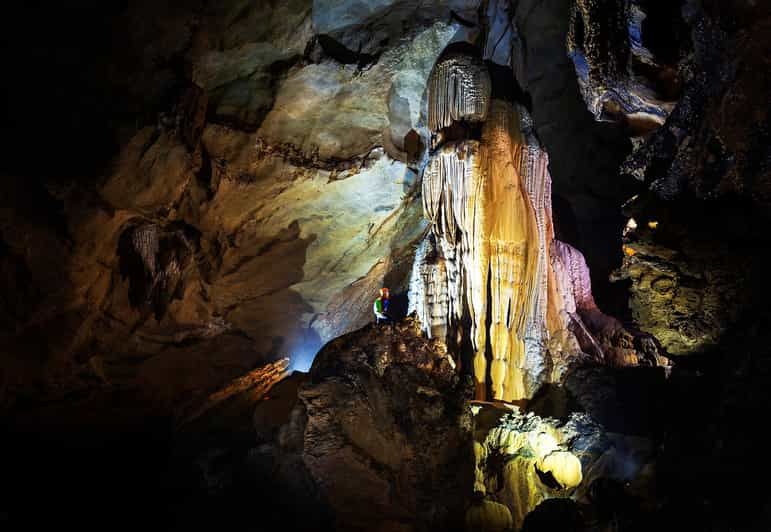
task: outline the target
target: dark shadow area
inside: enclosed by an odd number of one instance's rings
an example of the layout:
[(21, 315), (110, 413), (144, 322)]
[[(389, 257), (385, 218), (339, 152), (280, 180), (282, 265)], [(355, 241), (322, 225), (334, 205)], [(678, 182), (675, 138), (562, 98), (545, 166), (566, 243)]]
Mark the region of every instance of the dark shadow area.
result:
[[(87, 532), (104, 530), (133, 531), (144, 529), (177, 531), (218, 529), (224, 527), (253, 531), (294, 530), (305, 531), (333, 529), (328, 515), (310, 502), (312, 482), (298, 463), (294, 474), (279, 477), (274, 474), (271, 456), (261, 456), (255, 446), (254, 435), (229, 432), (228, 437), (182, 440), (165, 429), (167, 420), (151, 420), (143, 430), (132, 432), (69, 433), (64, 435), (4, 434), (3, 481), (0, 491), (0, 526), (8, 532), (65, 528)], [(297, 478), (298, 485), (287, 485), (285, 478)]]
[(356, 64), (359, 69), (368, 67), (376, 63), (379, 59), (379, 55), (373, 55), (351, 50), (333, 38), (327, 35), (318, 35), (318, 42), (325, 54), (331, 57), (336, 61), (343, 64)]

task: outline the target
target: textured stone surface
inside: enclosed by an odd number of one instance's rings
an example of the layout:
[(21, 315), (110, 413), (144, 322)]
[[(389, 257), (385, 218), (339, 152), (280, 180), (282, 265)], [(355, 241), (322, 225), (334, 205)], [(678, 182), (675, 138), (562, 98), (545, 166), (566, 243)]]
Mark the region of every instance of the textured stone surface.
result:
[[(275, 357), (290, 356), (298, 367), (306, 367), (322, 343), (369, 321), (372, 294), (386, 281), (397, 296), (404, 287), (414, 243), (423, 230), (415, 188), (415, 167), (429, 141), (425, 128), (425, 83), (435, 60), (447, 44), (468, 34), (458, 20), (436, 19), (432, 6), (410, 28), (410, 40), (396, 34), (366, 70), (329, 56), (314, 36), (311, 3), (300, 1), (275, 5), (232, 1), (200, 10), (182, 5), (155, 10), (150, 3), (137, 3), (116, 17), (118, 34), (136, 45), (136, 55), (117, 55), (109, 82), (133, 93), (116, 104), (116, 109), (142, 109), (148, 118), (119, 127), (119, 149), (98, 184), (54, 185), (26, 190), (14, 181), (6, 182), (10, 207), (3, 211), (3, 266), (9, 288), (23, 278), (35, 293), (17, 299), (2, 317), (11, 352), (3, 361), (3, 402), (9, 406), (39, 385), (54, 399), (75, 388), (108, 398), (127, 389), (168, 411), (196, 396), (204, 397), (220, 385)], [(49, 214), (23, 222), (25, 203), (39, 204)], [(41, 328), (50, 328), (46, 339), (29, 342)], [(23, 223), (29, 230), (25, 241), (13, 232)], [(63, 265), (53, 276), (50, 261)], [(152, 24), (131, 23), (150, 18)], [(449, 14), (444, 4), (435, 7)]]
[[(685, 32), (677, 4), (665, 6), (643, 1), (631, 1), (606, 2), (591, 0), (577, 0), (572, 7), (570, 32), (568, 36), (568, 49), (575, 66), (578, 79), (584, 99), (597, 120), (622, 122), (632, 136), (645, 135), (662, 125), (678, 98), (682, 82), (677, 69), (680, 50), (686, 47)], [(666, 37), (659, 35), (665, 28), (668, 33)], [(663, 40), (669, 40), (669, 46), (663, 45)]]
[(422, 338), (416, 323), (409, 319), (394, 326), (371, 326), (333, 341), (319, 353), (310, 372), (310, 380), (298, 392), (306, 418), (302, 447), (302, 460), (334, 512), (338, 530), (356, 530), (377, 525), (414, 530), (458, 529), (463, 509), (462, 502), (471, 485), (473, 462), (470, 441), (470, 412), (463, 407), (465, 397), (470, 391), (461, 383), (443, 343)]
[[(694, 202), (680, 202), (678, 212), (671, 211), (669, 205), (653, 197), (645, 197), (627, 205), (627, 211), (637, 223), (637, 228), (626, 233), (624, 248), (626, 256), (617, 276), (632, 280), (630, 306), (635, 320), (643, 330), (653, 334), (669, 352), (677, 356), (701, 352), (718, 344), (722, 336), (743, 317), (743, 310), (759, 295), (755, 292), (762, 284), (763, 264), (753, 250), (758, 245), (766, 246), (767, 239), (758, 226), (751, 224), (753, 210), (730, 204), (713, 204), (711, 212), (704, 212), (704, 206)], [(719, 237), (723, 245), (715, 246), (713, 238)]]
[(479, 0), (431, 0), (427, 2), (420, 2), (413, 0), (356, 0), (349, 2), (340, 2), (333, 0), (314, 0), (313, 23), (316, 33), (333, 38), (355, 56), (365, 54), (360, 60), (366, 61), (373, 56), (377, 56), (385, 48), (415, 28), (434, 21), (448, 21), (453, 13), (465, 21), (477, 22), (476, 11), (479, 5)]
[(636, 185), (633, 179), (618, 175), (618, 167), (632, 147), (617, 124), (595, 122), (581, 96), (574, 66), (566, 51), (572, 0), (523, 0), (515, 3), (513, 13), (517, 38), (513, 42), (512, 66), (517, 83), (529, 100), (535, 131), (545, 150), (550, 154), (549, 171), (553, 180), (554, 198), (561, 198), (569, 203), (570, 209), (555, 210), (557, 237), (581, 250), (587, 259), (596, 296), (608, 305), (607, 312), (618, 316), (624, 311), (626, 296), (625, 288), (608, 283), (608, 275), (620, 264), (620, 259), (608, 246), (616, 247), (621, 243), (617, 228), (624, 222), (618, 212), (618, 205), (634, 193)]
[(649, 191), (630, 201), (624, 209), (637, 228), (626, 231), (625, 260), (618, 276), (632, 280), (630, 307), (641, 328), (655, 335), (674, 355), (703, 352), (721, 343), (721, 337), (734, 328), (765, 289), (761, 279), (764, 261), (753, 249), (767, 247), (764, 231), (769, 191), (769, 153), (766, 141), (769, 117), (768, 106), (748, 103), (769, 89), (767, 55), (756, 51), (769, 42), (768, 7), (729, 3), (722, 7), (689, 5), (682, 13), (693, 43), (693, 51), (682, 58), (680, 68), (684, 75), (683, 96), (665, 124), (630, 157), (623, 169), (644, 182)]
[(703, 7), (692, 6), (682, 15), (691, 32), (693, 51), (683, 58), (680, 67), (685, 76), (682, 98), (665, 126), (656, 132), (625, 164), (623, 169), (646, 183), (662, 198), (673, 200), (682, 195), (708, 200), (728, 196), (746, 198), (756, 204), (767, 206), (771, 187), (768, 144), (769, 112), (767, 106), (753, 103), (764, 100), (771, 87), (768, 56), (760, 51), (769, 43), (769, 9), (768, 5), (746, 6), (740, 3), (730, 3), (721, 9), (711, 5)]
[[(474, 405), (476, 470), (475, 492), (489, 504), (502, 504), (509, 509), (514, 528), (518, 529), (535, 517), (532, 513), (546, 501), (572, 499), (579, 503), (582, 515), (594, 513), (594, 506), (603, 503), (595, 491), (598, 485), (610, 482), (649, 486), (653, 479), (646, 468), (656, 455), (653, 440), (616, 433), (611, 433), (586, 413), (573, 413), (564, 422), (523, 412), (517, 406), (506, 409), (487, 404)], [(487, 518), (491, 530), (495, 530), (495, 519)], [(483, 513), (480, 507), (475, 513)]]

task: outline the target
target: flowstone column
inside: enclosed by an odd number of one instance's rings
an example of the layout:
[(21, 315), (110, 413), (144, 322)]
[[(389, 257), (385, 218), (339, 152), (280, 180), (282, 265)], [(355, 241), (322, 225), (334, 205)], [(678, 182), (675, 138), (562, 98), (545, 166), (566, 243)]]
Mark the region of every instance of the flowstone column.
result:
[[(577, 359), (603, 361), (603, 351), (574, 308), (578, 299), (586, 303), (586, 315), (599, 316), (586, 281), (589, 271), (567, 276), (576, 261), (570, 259), (563, 244), (555, 243), (551, 207), (551, 178), (548, 171), (548, 156), (538, 141), (526, 109), (510, 101), (491, 98), (491, 82), (485, 64), (474, 55), (449, 53), (438, 60), (428, 82), (428, 119), (433, 148), (422, 174), (423, 209), (432, 231), (416, 255), (409, 298), (427, 334), (448, 337), (459, 347), (464, 336), (473, 350), (473, 368), (477, 399), (488, 399), (513, 401), (531, 398), (541, 384), (558, 381), (569, 363)], [(609, 321), (597, 319), (607, 330)]]

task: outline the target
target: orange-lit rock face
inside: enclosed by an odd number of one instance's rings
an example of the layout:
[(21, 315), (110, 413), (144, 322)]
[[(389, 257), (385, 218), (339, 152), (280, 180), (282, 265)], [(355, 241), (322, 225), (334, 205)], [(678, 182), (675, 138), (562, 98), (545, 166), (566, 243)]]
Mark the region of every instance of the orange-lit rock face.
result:
[[(417, 270), (434, 271), (441, 265), (447, 272), (446, 319), (439, 318), (434, 297), (432, 311), (419, 310), (419, 314), (430, 318), (429, 329), (441, 321), (456, 325), (467, 312), (471, 322), (470, 336), (475, 350), (474, 373), (480, 386), (489, 380), (494, 398), (508, 400), (521, 399), (534, 392), (538, 377), (530, 374), (534, 366), (544, 366), (545, 351), (540, 344), (545, 326), (547, 275), (547, 240), (550, 236), (550, 212), (547, 208), (550, 190), (545, 154), (522, 134), (519, 115), (510, 103), (493, 100), (480, 140), (445, 144), (430, 158), (423, 175), (424, 214), (431, 223), (437, 249), (430, 254), (434, 265), (426, 261), (416, 264)], [(438, 79), (432, 79), (431, 91), (437, 91), (435, 99), (446, 97)], [(536, 360), (527, 361), (527, 342), (538, 345), (530, 348)], [(488, 340), (493, 354), (489, 365), (485, 355)], [(425, 300), (412, 302), (415, 309), (426, 306)], [(431, 279), (430, 291), (437, 294), (436, 279)], [(426, 275), (422, 274), (423, 285), (428, 281)]]
[[(430, 334), (467, 334), (475, 352), (473, 363), (478, 397), (483, 398), (488, 385), (493, 398), (509, 401), (531, 397), (542, 383), (558, 381), (572, 360), (588, 355), (598, 361), (624, 365), (638, 363), (632, 340), (618, 321), (603, 314), (594, 303), (587, 266), (580, 251), (554, 239), (551, 206), (551, 180), (548, 170), (548, 158), (532, 131), (532, 123), (525, 110), (503, 101), (493, 99), (485, 113), (449, 112), (454, 109), (471, 109), (485, 90), (486, 77), (480, 74), (472, 57), (462, 61), (453, 55), (453, 61), (439, 60), (429, 83), (429, 111), (436, 108), (432, 131), (438, 134), (457, 122), (483, 121), (480, 140), (456, 140), (443, 143), (429, 158), (423, 174), (423, 210), (433, 232), (422, 245), (413, 270), (411, 304)], [(457, 91), (458, 78), (465, 83), (479, 83), (478, 91)], [(469, 325), (467, 332), (460, 325), (467, 317)], [(466, 105), (455, 100), (462, 96), (469, 100)]]

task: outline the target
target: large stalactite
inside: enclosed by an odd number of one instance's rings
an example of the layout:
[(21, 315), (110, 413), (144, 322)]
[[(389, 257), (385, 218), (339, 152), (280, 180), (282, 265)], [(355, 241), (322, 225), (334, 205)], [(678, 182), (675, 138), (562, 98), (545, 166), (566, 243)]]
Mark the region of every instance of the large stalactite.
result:
[(453, 53), (445, 55), (436, 65), (429, 82), (429, 95), (436, 95), (430, 102), (428, 112), (428, 123), (431, 130), (436, 132), (451, 125), (455, 122), (463, 120), (474, 122), (484, 121), (487, 115), (491, 91), (491, 80), (484, 63), (476, 57), (464, 54)]
[[(424, 169), (422, 186), (424, 214), (430, 223), (431, 231), (417, 253), (411, 284), (410, 303), (429, 335), (441, 336), (460, 347), (465, 334), (473, 351), (473, 371), (480, 400), (489, 393), (497, 400), (512, 401), (530, 398), (543, 383), (558, 381), (572, 361), (579, 358), (606, 362), (607, 344), (615, 339), (627, 340), (620, 322), (601, 313), (594, 302), (585, 261), (579, 251), (555, 239), (551, 212), (551, 181), (548, 156), (539, 143), (526, 109), (512, 102), (485, 99), (490, 92), (489, 77), (483, 64), (475, 58), (454, 54), (437, 62), (428, 85), (429, 126), (441, 145), (431, 154)], [(444, 133), (457, 121), (466, 122), (484, 120), (478, 140), (467, 138), (444, 142)], [(637, 363), (634, 349), (614, 350), (613, 363)], [(595, 338), (595, 329), (605, 335), (605, 343)], [(460, 136), (472, 137), (474, 133), (467, 129)]]

